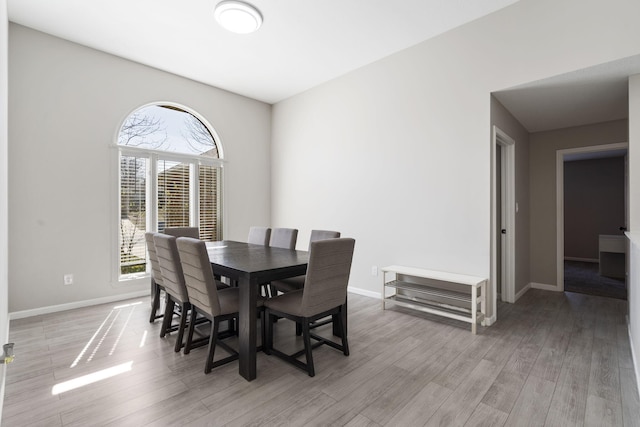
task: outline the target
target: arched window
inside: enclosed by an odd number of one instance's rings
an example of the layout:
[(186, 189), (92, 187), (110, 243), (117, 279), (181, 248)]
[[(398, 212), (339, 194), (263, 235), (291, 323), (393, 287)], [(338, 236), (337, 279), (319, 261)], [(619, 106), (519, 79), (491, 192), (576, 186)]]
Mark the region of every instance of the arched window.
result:
[(145, 231), (161, 231), (166, 227), (199, 226), (201, 240), (220, 240), (220, 214), (221, 150), (213, 135), (212, 131), (199, 117), (183, 108), (165, 104), (146, 105), (127, 116), (120, 130), (117, 142), (119, 154), (119, 261), (118, 272), (121, 279), (131, 278), (146, 271), (146, 248), (144, 236)]

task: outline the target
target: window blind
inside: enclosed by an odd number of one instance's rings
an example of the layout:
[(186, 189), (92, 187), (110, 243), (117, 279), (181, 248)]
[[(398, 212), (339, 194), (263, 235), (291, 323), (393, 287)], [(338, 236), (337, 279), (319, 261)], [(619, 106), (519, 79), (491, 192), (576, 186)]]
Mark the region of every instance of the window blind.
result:
[(144, 236), (146, 228), (146, 192), (147, 158), (121, 155), (120, 160), (120, 264), (121, 275), (145, 271), (146, 261), (146, 246)]
[(157, 192), (158, 214), (158, 231), (162, 231), (165, 227), (186, 227), (190, 225), (190, 174), (191, 165), (188, 163), (182, 163), (174, 161), (162, 160), (158, 160), (157, 165)]
[(200, 239), (207, 241), (212, 241), (219, 240), (219, 228), (217, 210), (218, 212), (218, 176), (219, 168), (213, 166), (199, 165), (199, 217)]

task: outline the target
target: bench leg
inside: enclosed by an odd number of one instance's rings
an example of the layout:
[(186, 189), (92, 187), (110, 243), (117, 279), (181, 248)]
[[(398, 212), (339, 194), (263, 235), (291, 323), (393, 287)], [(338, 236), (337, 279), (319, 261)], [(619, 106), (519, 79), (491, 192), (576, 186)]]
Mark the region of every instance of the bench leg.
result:
[(474, 287), (472, 289), (472, 305), (471, 309), (472, 313), (471, 312), (472, 322), (472, 334), (476, 335), (477, 321), (477, 295), (478, 289)]

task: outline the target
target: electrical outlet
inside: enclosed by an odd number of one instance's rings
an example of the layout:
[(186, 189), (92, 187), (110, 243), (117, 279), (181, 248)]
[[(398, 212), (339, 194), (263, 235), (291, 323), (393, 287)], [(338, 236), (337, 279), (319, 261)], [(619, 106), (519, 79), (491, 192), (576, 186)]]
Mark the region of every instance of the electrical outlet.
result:
[(371, 275), (374, 276), (378, 276), (378, 267), (376, 266), (372, 266), (371, 271)]
[(73, 274), (65, 274), (63, 277), (64, 286), (65, 285), (72, 285), (73, 283)]

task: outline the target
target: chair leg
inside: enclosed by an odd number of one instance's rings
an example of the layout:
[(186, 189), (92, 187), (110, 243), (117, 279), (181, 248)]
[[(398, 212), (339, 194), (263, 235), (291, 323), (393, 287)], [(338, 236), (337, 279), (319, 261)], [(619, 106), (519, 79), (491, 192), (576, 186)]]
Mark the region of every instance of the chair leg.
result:
[(305, 349), (307, 370), (310, 377), (316, 376), (315, 374), (310, 336), (309, 319), (302, 319), (302, 330)]
[(178, 334), (175, 345), (174, 350), (176, 352), (180, 352), (183, 342), (184, 331), (186, 327), (186, 323), (189, 309), (189, 305), (186, 303), (182, 304), (182, 308), (180, 318), (180, 323), (178, 329)]
[(295, 325), (295, 332), (296, 336), (301, 336), (302, 334), (302, 327), (300, 322), (296, 322)]
[(343, 349), (343, 353), (345, 356), (349, 356), (349, 345), (348, 347), (346, 320), (347, 317), (346, 306), (343, 305), (340, 309), (340, 312), (338, 318), (340, 326), (342, 343)]
[(165, 309), (163, 317), (163, 321), (160, 332), (160, 337), (163, 338), (165, 337), (167, 331), (170, 329), (173, 316), (174, 304), (175, 304), (173, 300), (169, 294), (166, 294), (166, 300)]
[(184, 354), (186, 355), (190, 353), (193, 337), (193, 333), (194, 333), (197, 314), (195, 309), (193, 308), (192, 307), (190, 316), (188, 333), (186, 343), (184, 349)]
[(277, 290), (273, 285), (269, 284), (268, 287), (270, 295), (270, 297), (274, 297), (278, 295), (278, 291)]
[(273, 347), (273, 318), (276, 316), (271, 315), (270, 311), (266, 310), (263, 314), (263, 322), (265, 322), (266, 330), (266, 338), (265, 342), (263, 346), (263, 350), (266, 354), (270, 355)]
[(158, 286), (153, 280), (151, 286), (152, 297), (151, 306), (150, 323), (154, 323), (160, 304), (160, 290)]
[[(338, 318), (341, 314), (336, 314), (332, 316), (333, 322), (333, 335), (339, 337), (341, 336), (341, 331), (339, 327), (338, 326)], [(345, 331), (347, 328), (347, 319), (346, 315), (347, 311), (347, 303), (345, 300), (345, 302), (340, 308), (340, 310), (344, 312), (345, 315), (343, 319), (344, 321), (344, 325)]]
[(219, 324), (218, 320), (214, 318), (212, 322), (209, 342), (207, 359), (204, 371), (206, 375), (211, 372), (212, 368), (215, 351), (215, 348), (217, 341), (218, 330)]
[(260, 287), (262, 292), (266, 298), (270, 298), (271, 297), (270, 288), (270, 284), (266, 283), (264, 283), (260, 285)]

